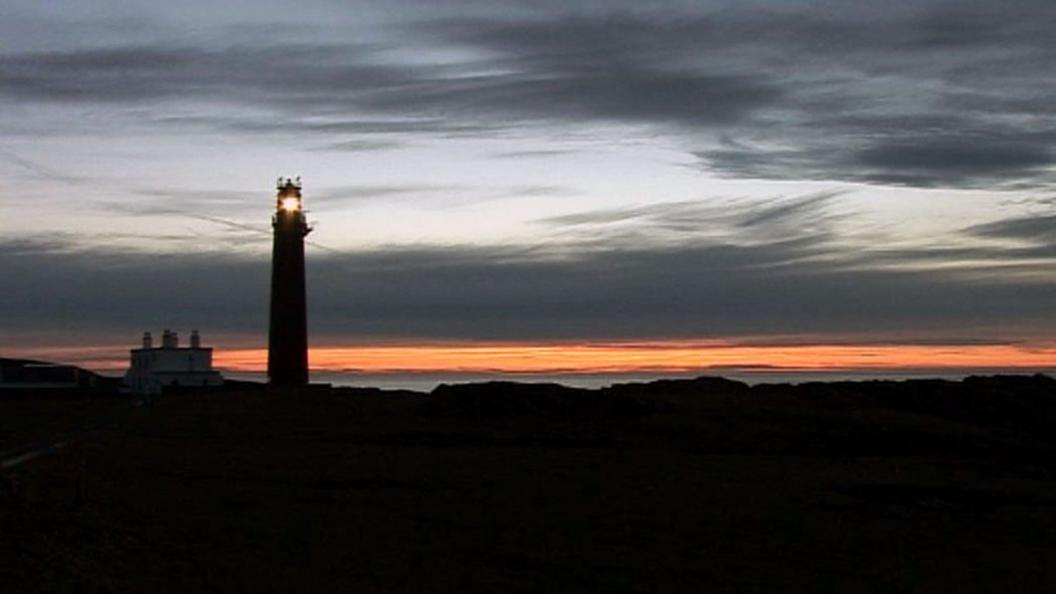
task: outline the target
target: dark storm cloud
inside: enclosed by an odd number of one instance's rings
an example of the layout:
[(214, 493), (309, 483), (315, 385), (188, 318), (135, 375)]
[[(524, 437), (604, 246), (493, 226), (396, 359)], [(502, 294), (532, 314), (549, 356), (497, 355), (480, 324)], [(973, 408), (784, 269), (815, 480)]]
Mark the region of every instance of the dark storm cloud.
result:
[[(727, 175), (758, 178), (842, 180), (920, 186), (981, 187), (1038, 185), (1054, 164), (1056, 78), (1049, 71), (1056, 60), (1056, 5), (1049, 1), (894, 3), (879, 6), (800, 2), (753, 2), (741, 6), (608, 4), (570, 10), (559, 4), (533, 4), (533, 10), (412, 10), (379, 30), (372, 43), (352, 43), (321, 27), (314, 36), (300, 29), (296, 37), (259, 24), (266, 35), (230, 28), (227, 36), (191, 46), (168, 42), (62, 51), (8, 53), (0, 62), (0, 100), (74, 106), (149, 106), (132, 121), (241, 133), (286, 133), (327, 136), (332, 149), (382, 148), (420, 134), (492, 136), (534, 126), (629, 124), (695, 152), (705, 167)], [(193, 114), (183, 108), (191, 104), (209, 107)]]
[[(833, 192), (773, 200), (745, 207), (735, 200), (703, 210), (700, 204), (684, 202), (542, 220), (555, 229), (574, 227), (577, 243), (470, 247), (446, 246), (393, 247), (364, 252), (344, 252), (310, 244), (309, 289), (313, 333), (320, 341), (376, 338), (463, 339), (577, 339), (824, 334), (886, 333), (979, 338), (980, 327), (1001, 327), (1000, 340), (1035, 334), (1047, 326), (1056, 283), (1049, 270), (1056, 259), (1056, 238), (1051, 233), (1052, 220), (1011, 219), (964, 229), (957, 246), (927, 245), (914, 249), (881, 249), (852, 245), (831, 228), (839, 210), (840, 194)], [(227, 253), (145, 254), (119, 249), (120, 241), (92, 247), (73, 237), (58, 237), (48, 241), (10, 240), (0, 243), (0, 264), (12, 282), (0, 298), (0, 314), (14, 330), (34, 328), (135, 331), (161, 324), (207, 328), (212, 332), (263, 333), (269, 273), (267, 259)], [(644, 230), (646, 240), (611, 227), (624, 222)], [(741, 230), (735, 234), (707, 231), (707, 226)]]
[(959, 179), (968, 178), (987, 179), (996, 176), (1025, 176), (1050, 164), (1053, 160), (1052, 152), (1048, 148), (1027, 143), (1000, 143), (984, 140), (982, 144), (971, 144), (962, 139), (941, 139), (928, 139), (923, 143), (894, 143), (871, 147), (855, 155), (855, 159), (864, 169), (876, 172), (873, 177), (880, 180), (923, 185), (955, 182)]
[[(369, 49), (353, 45), (325, 46), (277, 44), (273, 46), (237, 46), (211, 50), (197, 47), (163, 47), (141, 46), (58, 52), (44, 52), (7, 56), (0, 65), (0, 93), (12, 99), (58, 102), (96, 103), (136, 103), (168, 99), (228, 101), (242, 104), (257, 103), (279, 107), (321, 107), (353, 101), (365, 91), (413, 83), (416, 79), (413, 69), (388, 67), (369, 63)], [(333, 129), (358, 129), (323, 123)]]
[(697, 152), (707, 165), (732, 175), (776, 179), (831, 179), (922, 187), (1019, 187), (1044, 185), (1054, 178), (1051, 168), (1056, 162), (1051, 142), (1055, 139), (1032, 138), (1032, 134), (1024, 133), (1021, 139), (1005, 140), (996, 134), (960, 138), (904, 134), (897, 138), (876, 140), (860, 148), (827, 146), (795, 149), (769, 149), (734, 147)]
[[(541, 76), (625, 79), (635, 90), (628, 100), (636, 109), (621, 114), (624, 120), (677, 124), (685, 142), (717, 132), (728, 141), (699, 152), (706, 166), (730, 175), (782, 179), (830, 179), (905, 185), (971, 187), (1008, 183), (1042, 183), (1039, 174), (1056, 160), (1050, 148), (1056, 132), (1050, 118), (1056, 82), (1047, 70), (1056, 53), (1048, 38), (1056, 23), (1054, 5), (1035, 2), (1013, 2), (996, 9), (983, 4), (922, 3), (909, 7), (898, 4), (883, 9), (787, 10), (724, 11), (693, 15), (641, 14), (507, 22), (449, 22), (434, 27), (441, 37), (488, 50), (497, 64)], [(668, 95), (663, 87), (633, 74), (643, 70), (745, 77), (758, 92), (742, 96), (736, 93)], [(606, 113), (604, 102), (598, 102), (594, 115)]]
[[(665, 69), (659, 65), (613, 60), (602, 63), (559, 66), (562, 61), (542, 62), (534, 69), (473, 75), (466, 74), (480, 65), (415, 67), (378, 61), (372, 48), (352, 45), (277, 45), (269, 47), (239, 46), (217, 49), (147, 46), (23, 54), (7, 57), (0, 66), (0, 93), (14, 99), (59, 102), (135, 102), (175, 98), (267, 103), (286, 112), (346, 109), (420, 116), (433, 112), (469, 120), (488, 115), (506, 118), (553, 120), (585, 119), (711, 123), (729, 121), (773, 100), (779, 90), (751, 76)], [(392, 131), (391, 125), (372, 128), (371, 122), (337, 123), (313, 123), (312, 129), (330, 131)], [(271, 129), (282, 122), (234, 122), (227, 124), (234, 127)], [(510, 67), (521, 58), (514, 55), (485, 64), (491, 69)], [(417, 130), (416, 122), (428, 127), (429, 121), (398, 120), (395, 129)]]
[[(757, 334), (824, 333), (931, 331), (956, 335), (985, 321), (1002, 324), (1010, 336), (1046, 325), (1056, 293), (1056, 283), (1006, 279), (999, 283), (980, 282), (987, 272), (899, 270), (876, 267), (867, 262), (826, 262), (828, 238), (802, 238), (745, 245), (711, 244), (556, 253), (545, 249), (428, 247), (360, 253), (322, 253), (310, 247), (309, 294), (312, 330), (317, 340), (393, 337), (489, 339), (562, 339), (732, 336)], [(0, 264), (12, 281), (0, 298), (0, 312), (12, 332), (21, 328), (134, 332), (159, 325), (194, 326), (213, 332), (264, 333), (269, 268), (266, 259), (245, 259), (221, 253), (175, 256), (95, 250), (59, 243), (6, 242), (0, 248)], [(75, 290), (56, 291), (59, 283)]]

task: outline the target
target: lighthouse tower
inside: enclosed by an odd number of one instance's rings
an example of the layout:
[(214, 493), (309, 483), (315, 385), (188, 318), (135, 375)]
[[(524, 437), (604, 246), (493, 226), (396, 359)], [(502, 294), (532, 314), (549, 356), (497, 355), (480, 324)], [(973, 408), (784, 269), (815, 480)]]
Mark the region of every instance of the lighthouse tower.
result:
[(304, 238), (311, 230), (306, 221), (302, 200), (300, 179), (279, 178), (277, 185), (276, 211), (273, 217), (273, 241), (268, 366), (269, 383), (276, 386), (304, 386), (308, 381), (305, 264)]

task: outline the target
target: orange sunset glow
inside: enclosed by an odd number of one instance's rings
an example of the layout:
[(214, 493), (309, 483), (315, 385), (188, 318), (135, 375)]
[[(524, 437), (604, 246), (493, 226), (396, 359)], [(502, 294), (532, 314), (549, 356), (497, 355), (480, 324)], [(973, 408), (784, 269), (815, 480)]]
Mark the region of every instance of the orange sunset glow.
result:
[[(311, 368), (317, 371), (355, 371), (369, 373), (448, 372), (491, 372), (524, 374), (579, 373), (684, 372), (729, 367), (766, 367), (817, 371), (847, 369), (952, 368), (1039, 368), (1051, 366), (1056, 359), (1056, 346), (1032, 347), (1008, 345), (909, 345), (848, 346), (840, 345), (779, 346), (743, 346), (712, 343), (673, 342), (647, 342), (566, 344), (562, 343), (533, 343), (347, 346), (313, 348), (310, 352)], [(259, 372), (266, 367), (267, 353), (265, 349), (233, 349), (216, 352), (216, 365), (234, 371)]]
[[(310, 351), (311, 369), (317, 372), (356, 372), (374, 374), (429, 373), (591, 374), (650, 373), (682, 373), (729, 368), (766, 368), (803, 371), (875, 370), (892, 372), (901, 369), (1047, 369), (1056, 365), (1056, 346), (1046, 343), (995, 345), (856, 345), (834, 344), (788, 345), (742, 345), (713, 341), (654, 341), (566, 343), (557, 342), (453, 343), (361, 345), (313, 347)], [(76, 363), (100, 370), (119, 370), (127, 367), (127, 350), (121, 347), (32, 348), (21, 355)], [(213, 363), (222, 370), (247, 373), (262, 373), (266, 370), (267, 350), (263, 348), (216, 348)]]

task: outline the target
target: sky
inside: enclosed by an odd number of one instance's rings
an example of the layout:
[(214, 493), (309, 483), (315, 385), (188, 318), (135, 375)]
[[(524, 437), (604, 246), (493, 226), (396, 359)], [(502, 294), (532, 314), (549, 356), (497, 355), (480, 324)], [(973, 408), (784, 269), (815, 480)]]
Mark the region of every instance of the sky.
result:
[(598, 373), (755, 369), (1049, 368), (1056, 355), (1052, 306), (1056, 301), (1056, 102), (1056, 5), (1051, 0), (846, 2), (778, 0), (663, 2), (380, 2), (318, 1), (48, 2), (6, 0), (0, 10), (0, 254), (0, 356), (34, 356), (117, 370), (144, 330), (198, 328), (225, 370), (260, 371), (266, 342), (271, 211), (276, 177), (301, 175), (313, 230), (308, 247), (309, 328), (314, 370), (389, 373), (449, 372)]

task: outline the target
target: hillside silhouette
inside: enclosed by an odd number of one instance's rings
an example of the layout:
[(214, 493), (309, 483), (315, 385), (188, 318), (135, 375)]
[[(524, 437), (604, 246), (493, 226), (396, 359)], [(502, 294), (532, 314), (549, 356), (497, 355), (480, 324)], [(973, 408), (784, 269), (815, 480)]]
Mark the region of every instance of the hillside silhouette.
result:
[(119, 399), (94, 398), (76, 414), (56, 415), (64, 399), (0, 398), (5, 420), (13, 410), (28, 429), (6, 433), (4, 448), (104, 413), (112, 419), (52, 454), (4, 472), (0, 492), (0, 591), (278, 592), (283, 591), (447, 592), (812, 592), (1051, 591), (1056, 579), (1048, 564), (1056, 550), (1055, 440), (1056, 380), (1045, 376), (994, 376), (954, 381), (926, 380), (754, 385), (714, 377), (621, 384), (598, 390), (505, 382), (440, 386), (428, 394), (363, 388), (317, 388), (296, 393), (243, 384), (228, 392), (170, 394), (136, 408)]

